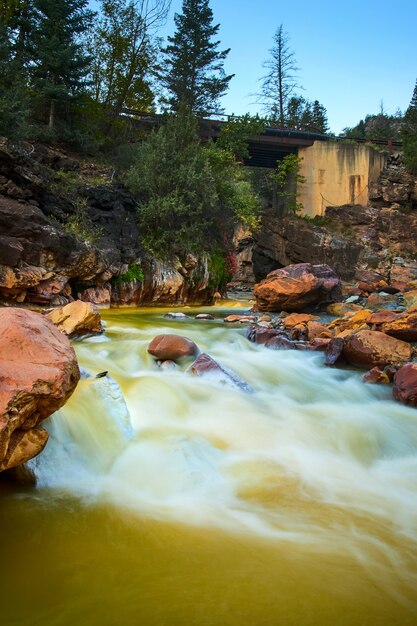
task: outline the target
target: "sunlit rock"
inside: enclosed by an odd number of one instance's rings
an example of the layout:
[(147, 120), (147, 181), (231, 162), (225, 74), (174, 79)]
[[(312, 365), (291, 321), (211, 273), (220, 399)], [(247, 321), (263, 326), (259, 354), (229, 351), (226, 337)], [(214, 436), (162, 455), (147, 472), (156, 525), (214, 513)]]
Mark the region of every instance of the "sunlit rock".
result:
[(0, 314), (0, 471), (19, 465), (39, 454), (47, 443), (48, 435), (45, 430), (39, 427), (39, 423), (62, 406), (73, 392), (78, 382), (80, 375), (74, 351), (66, 337), (47, 319), (41, 314), (21, 309), (2, 308)]
[(50, 311), (46, 316), (57, 328), (66, 335), (71, 338), (87, 335), (94, 335), (102, 333), (102, 327), (100, 315), (98, 308), (91, 303), (77, 300), (67, 305)]
[(311, 305), (342, 300), (341, 283), (339, 277), (328, 265), (314, 265), (307, 263), (301, 263), (273, 271), (263, 280), (255, 286), (254, 292), (257, 309), (261, 311), (279, 311), (283, 309), (287, 311), (300, 311)]
[(159, 335), (152, 340), (147, 349), (148, 353), (152, 355), (156, 359), (160, 361), (170, 360), (173, 361), (186, 357), (195, 356), (199, 351), (197, 345), (191, 340), (186, 337), (169, 334)]
[(343, 353), (349, 363), (359, 367), (371, 368), (376, 366), (381, 367), (391, 364), (398, 364), (405, 363), (411, 359), (412, 353), (412, 348), (410, 344), (378, 331), (362, 330), (351, 335), (346, 339), (344, 344)]

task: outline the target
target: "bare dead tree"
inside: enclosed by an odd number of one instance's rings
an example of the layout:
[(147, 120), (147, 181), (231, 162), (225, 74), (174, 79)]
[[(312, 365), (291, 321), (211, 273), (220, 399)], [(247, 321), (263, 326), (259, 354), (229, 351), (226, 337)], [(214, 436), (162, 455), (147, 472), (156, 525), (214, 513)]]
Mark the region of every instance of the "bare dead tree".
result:
[(259, 100), (264, 106), (266, 114), (283, 126), (285, 123), (285, 115), (286, 107), (292, 94), (299, 86), (295, 75), (298, 70), (294, 53), (289, 46), (289, 36), (284, 30), (281, 24), (274, 35), (274, 44), (270, 51), (270, 56), (264, 64), (267, 73), (261, 80), (261, 91), (258, 95)]

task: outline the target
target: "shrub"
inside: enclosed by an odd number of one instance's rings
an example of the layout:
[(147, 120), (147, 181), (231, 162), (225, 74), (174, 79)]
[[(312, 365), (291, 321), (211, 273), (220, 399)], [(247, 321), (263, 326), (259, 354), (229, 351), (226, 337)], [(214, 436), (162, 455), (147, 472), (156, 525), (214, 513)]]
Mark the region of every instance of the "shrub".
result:
[(127, 184), (138, 200), (138, 220), (144, 243), (148, 250), (161, 257), (193, 251), (199, 253), (212, 251), (215, 245), (222, 245), (223, 235), (232, 230), (233, 223), (241, 219), (247, 224), (256, 225), (256, 215), (259, 205), (259, 201), (231, 152), (216, 147), (212, 144), (202, 145), (198, 137), (196, 120), (183, 110), (170, 118), (165, 125), (143, 142), (139, 148), (135, 164), (129, 169), (126, 179)]
[(115, 285), (118, 285), (122, 283), (126, 283), (135, 281), (142, 282), (144, 279), (144, 273), (142, 268), (139, 263), (135, 262), (130, 265), (127, 271), (123, 274), (119, 276), (112, 278), (111, 282)]
[(73, 236), (80, 241), (90, 245), (94, 245), (102, 235), (102, 229), (98, 226), (92, 223), (88, 215), (88, 209), (87, 200), (84, 198), (78, 198), (75, 203), (75, 210), (73, 214), (69, 216), (65, 222), (59, 222), (64, 231)]

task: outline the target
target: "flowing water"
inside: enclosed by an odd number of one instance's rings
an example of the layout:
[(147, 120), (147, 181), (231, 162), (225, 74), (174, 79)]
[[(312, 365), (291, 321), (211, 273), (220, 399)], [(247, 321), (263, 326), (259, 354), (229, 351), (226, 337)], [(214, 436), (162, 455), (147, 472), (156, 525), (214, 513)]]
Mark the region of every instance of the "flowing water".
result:
[[(413, 626), (417, 623), (417, 410), (392, 402), (388, 388), (362, 384), (359, 372), (324, 368), (322, 354), (267, 350), (246, 341), (242, 327), (227, 327), (220, 318), (230, 311), (217, 307), (215, 321), (164, 320), (166, 310), (110, 311), (104, 314), (107, 324), (106, 335), (75, 343), (80, 364), (93, 374), (107, 370), (113, 379), (83, 379), (68, 404), (46, 423), (51, 436), (46, 451), (34, 462), (39, 480), (37, 488), (3, 492), (0, 502), (0, 623), (5, 626), (276, 626), (280, 625)], [(145, 350), (154, 335), (165, 332), (185, 335), (255, 388), (253, 394), (225, 385), (215, 378), (195, 378), (185, 372), (186, 364), (175, 370), (159, 370)]]

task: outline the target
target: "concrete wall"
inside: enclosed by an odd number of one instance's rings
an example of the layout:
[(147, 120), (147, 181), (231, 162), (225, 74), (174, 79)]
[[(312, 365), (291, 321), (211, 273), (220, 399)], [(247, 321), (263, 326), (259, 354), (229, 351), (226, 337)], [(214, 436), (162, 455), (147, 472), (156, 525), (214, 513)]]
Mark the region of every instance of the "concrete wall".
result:
[(345, 204), (354, 204), (369, 205), (369, 186), (376, 181), (386, 162), (386, 155), (379, 152), (369, 146), (361, 144), (346, 144), (330, 141), (326, 142), (316, 141), (313, 146), (299, 149), (299, 156), (302, 160), (300, 174), (306, 178), (306, 183), (298, 185), (298, 200), (304, 207), (303, 213), (310, 216), (323, 215), (327, 206), (339, 206)]

